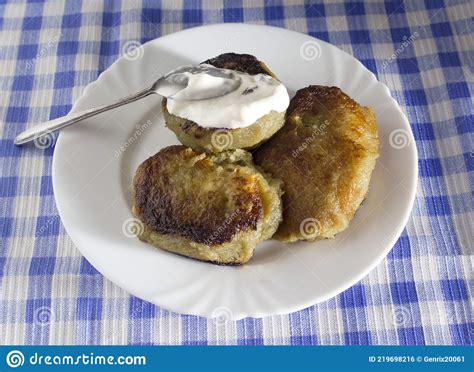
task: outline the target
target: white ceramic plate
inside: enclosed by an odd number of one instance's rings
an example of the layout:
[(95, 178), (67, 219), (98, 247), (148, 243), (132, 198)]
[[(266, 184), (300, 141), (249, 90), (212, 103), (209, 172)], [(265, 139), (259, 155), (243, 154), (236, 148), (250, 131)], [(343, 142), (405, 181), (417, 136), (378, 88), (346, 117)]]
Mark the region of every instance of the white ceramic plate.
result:
[(151, 41), (118, 60), (84, 91), (84, 96), (75, 103), (73, 112), (113, 101), (147, 86), (162, 74), (181, 65), (198, 63), (208, 58), (230, 51), (253, 54), (266, 63), (286, 85), (291, 95), (298, 89), (313, 84), (337, 86), (362, 104), (372, 106), (376, 112), (381, 142), (381, 154), (373, 174), (369, 195), (348, 228), (334, 239), (315, 243), (283, 244), (272, 240), (259, 244), (251, 261), (242, 267), (222, 267), (189, 259), (160, 250), (127, 236), (131, 214), (131, 183), (134, 172), (140, 163), (166, 146), (178, 143), (173, 133), (165, 128), (158, 96), (152, 96), (116, 110), (92, 118), (62, 131), (55, 148), (53, 166), (53, 184), (57, 204), (63, 224), (75, 244), (86, 258), (106, 277), (134, 295), (175, 312), (211, 317), (216, 316), (238, 319), (248, 316), (259, 317), (296, 311), (332, 297), (359, 281), (382, 260), (396, 241), (407, 221), (414, 199), (417, 176), (417, 154), (409, 123), (386, 86), (377, 81), (374, 75), (354, 58), (334, 46), (308, 36), (278, 28), (235, 24), (225, 24), (193, 28)]

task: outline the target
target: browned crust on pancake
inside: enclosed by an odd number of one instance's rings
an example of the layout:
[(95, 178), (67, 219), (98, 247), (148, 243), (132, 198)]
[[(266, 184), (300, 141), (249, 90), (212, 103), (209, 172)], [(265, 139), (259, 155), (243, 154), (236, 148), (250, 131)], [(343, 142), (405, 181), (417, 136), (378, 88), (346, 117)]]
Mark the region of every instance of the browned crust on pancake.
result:
[[(253, 175), (253, 171), (244, 164), (234, 163), (223, 155), (200, 154), (184, 146), (171, 146), (162, 150), (142, 163), (139, 167), (134, 178), (134, 209), (137, 216), (148, 228), (163, 234), (175, 234), (206, 245), (216, 245), (231, 241), (238, 232), (257, 229), (257, 224), (263, 215), (263, 206), (258, 184)], [(215, 174), (219, 168), (219, 175)]]
[(333, 86), (320, 86), (314, 85), (298, 90), (291, 100), (287, 111), (288, 116), (293, 115), (307, 114), (316, 113), (322, 110), (326, 111), (330, 113), (332, 109), (339, 109), (344, 108), (352, 111), (360, 108), (360, 105), (346, 94), (339, 88), (334, 86)]
[[(242, 266), (247, 262), (244, 262), (237, 260), (223, 262), (215, 260), (204, 259), (200, 258), (199, 261), (200, 261), (220, 266)], [(183, 254), (179, 252), (173, 252), (173, 254), (176, 254), (182, 257), (192, 260), (196, 260), (196, 258), (191, 257), (185, 254)]]
[(247, 54), (225, 53), (213, 58), (207, 60), (201, 63), (212, 65), (217, 68), (223, 68), (245, 73), (252, 75), (262, 74), (266, 74), (276, 78), (266, 65), (262, 62), (258, 60), (255, 56)]

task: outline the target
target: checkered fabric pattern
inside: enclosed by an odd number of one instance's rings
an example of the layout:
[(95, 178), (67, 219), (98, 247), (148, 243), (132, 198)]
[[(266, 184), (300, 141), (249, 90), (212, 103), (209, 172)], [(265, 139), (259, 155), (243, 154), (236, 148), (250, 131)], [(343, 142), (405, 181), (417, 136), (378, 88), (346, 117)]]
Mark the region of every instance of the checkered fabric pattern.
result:
[[(469, 1), (375, 1), (365, 2), (327, 1), (323, 2), (226, 0), (216, 1), (86, 1), (55, 1), (1, 2), (0, 13), (0, 333), (1, 344), (235, 344), (472, 344), (474, 329), (472, 314), (473, 252), (473, 176), (474, 166), (472, 92), (474, 58), (473, 3)], [(189, 27), (219, 22), (242, 22), (274, 25), (309, 34), (333, 44), (355, 56), (388, 86), (410, 120), (419, 154), (419, 185), (413, 212), (406, 228), (391, 252), (367, 277), (337, 297), (293, 314), (229, 322), (223, 326), (204, 318), (175, 314), (134, 297), (107, 280), (82, 257), (66, 233), (57, 214), (52, 188), (51, 171), (53, 148), (40, 149), (34, 146), (16, 147), (13, 138), (32, 124), (65, 115), (86, 86), (121, 55), (124, 44), (132, 40), (143, 42)]]

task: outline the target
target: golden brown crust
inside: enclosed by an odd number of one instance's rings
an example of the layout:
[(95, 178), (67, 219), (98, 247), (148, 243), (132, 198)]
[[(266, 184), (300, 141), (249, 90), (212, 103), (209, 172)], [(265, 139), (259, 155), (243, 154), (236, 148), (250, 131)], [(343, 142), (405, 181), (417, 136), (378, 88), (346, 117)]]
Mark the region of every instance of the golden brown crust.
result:
[(207, 60), (202, 63), (211, 65), (218, 68), (223, 68), (245, 73), (252, 75), (262, 74), (266, 74), (276, 78), (266, 65), (262, 62), (258, 60), (255, 56), (247, 54), (225, 53), (213, 58)]
[(251, 172), (243, 166), (230, 167), (231, 163), (227, 158), (220, 159), (210, 155), (200, 154), (183, 146), (172, 146), (162, 150), (148, 159), (139, 166), (134, 179), (135, 199), (135, 209), (141, 221), (153, 230), (163, 234), (174, 234), (185, 237), (196, 242), (211, 245), (229, 242), (239, 231), (256, 230), (258, 221), (264, 215), (259, 188)]
[[(378, 154), (378, 138), (374, 112), (369, 108), (364, 108), (336, 87), (310, 86), (298, 91), (289, 106), (285, 125), (276, 135), (254, 152), (254, 160), (265, 170), (283, 181), (283, 221), (274, 237), (285, 241), (310, 240), (332, 237), (337, 233), (345, 229), (368, 191), (370, 176)], [(308, 220), (313, 226), (303, 226)]]

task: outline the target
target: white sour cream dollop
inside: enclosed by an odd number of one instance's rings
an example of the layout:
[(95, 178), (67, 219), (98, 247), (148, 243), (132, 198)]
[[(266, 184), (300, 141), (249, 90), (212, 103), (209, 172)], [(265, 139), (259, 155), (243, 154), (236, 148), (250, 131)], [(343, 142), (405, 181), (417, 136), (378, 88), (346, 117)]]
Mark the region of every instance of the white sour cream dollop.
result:
[(200, 96), (205, 94), (210, 89), (214, 90), (229, 85), (229, 79), (210, 75), (205, 73), (188, 74), (188, 86), (167, 100), (167, 110), (172, 114), (192, 121), (205, 128), (219, 128), (234, 129), (247, 127), (253, 124), (260, 118), (272, 111), (281, 112), (285, 111), (289, 104), (289, 96), (285, 86), (268, 75), (264, 74), (251, 75), (231, 70), (219, 69), (225, 72), (231, 73), (241, 81), (240, 87), (220, 97), (199, 100)]

